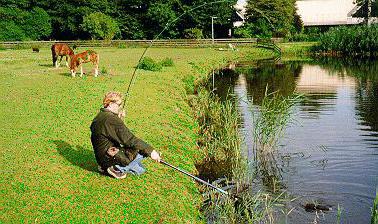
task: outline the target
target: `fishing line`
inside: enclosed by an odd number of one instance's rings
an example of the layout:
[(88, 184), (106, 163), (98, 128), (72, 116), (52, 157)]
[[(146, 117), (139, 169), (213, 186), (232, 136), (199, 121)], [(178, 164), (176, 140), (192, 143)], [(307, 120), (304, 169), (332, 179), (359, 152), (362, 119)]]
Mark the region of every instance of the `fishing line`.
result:
[[(228, 2), (230, 2), (231, 3), (235, 1), (227, 0), (218, 0), (220, 1), (215, 1), (208, 3), (204, 3), (200, 5), (194, 7), (186, 11), (185, 11), (176, 18), (171, 20), (172, 21), (167, 22), (165, 26), (162, 31), (151, 40), (149, 46), (146, 47), (143, 52), (141, 56), (138, 61), (137, 65), (134, 70), (130, 81), (125, 95), (123, 103), (123, 107), (125, 107), (127, 98), (128, 98), (130, 89), (135, 80), (137, 70), (138, 70), (140, 62), (141, 62), (145, 55), (148, 49), (153, 46), (154, 41), (158, 39), (162, 34), (165, 31), (174, 23), (186, 14), (191, 12), (201, 7), (203, 7), (207, 5), (211, 5), (219, 3)], [(180, 3), (176, 0), (181, 8), (184, 9), (183, 8)]]

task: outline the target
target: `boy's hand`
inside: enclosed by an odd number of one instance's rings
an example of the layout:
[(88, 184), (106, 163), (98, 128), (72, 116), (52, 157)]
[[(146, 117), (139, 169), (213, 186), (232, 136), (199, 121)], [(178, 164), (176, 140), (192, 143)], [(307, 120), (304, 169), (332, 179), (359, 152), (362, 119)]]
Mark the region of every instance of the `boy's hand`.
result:
[(151, 158), (156, 161), (160, 163), (161, 158), (158, 152), (154, 150), (153, 150), (151, 154)]
[(120, 112), (119, 110), (118, 117), (123, 120), (124, 119), (126, 114), (125, 111), (126, 110), (121, 110)]

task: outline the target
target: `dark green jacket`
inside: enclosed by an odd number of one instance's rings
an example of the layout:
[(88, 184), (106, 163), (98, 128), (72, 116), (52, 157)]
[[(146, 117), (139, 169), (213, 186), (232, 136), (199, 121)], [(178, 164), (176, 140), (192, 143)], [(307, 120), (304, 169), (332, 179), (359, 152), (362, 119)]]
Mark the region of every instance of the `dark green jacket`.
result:
[(115, 160), (118, 155), (113, 158), (107, 155), (107, 150), (111, 147), (116, 147), (120, 149), (119, 154), (127, 161), (122, 164), (128, 163), (127, 164), (134, 160), (137, 154), (139, 153), (146, 157), (151, 155), (153, 148), (148, 144), (133, 135), (130, 131), (125, 125), (123, 121), (115, 114), (107, 109), (102, 108), (93, 121), (90, 127), (91, 131), (91, 140), (93, 147), (96, 159), (99, 165), (105, 168), (114, 165), (121, 164)]

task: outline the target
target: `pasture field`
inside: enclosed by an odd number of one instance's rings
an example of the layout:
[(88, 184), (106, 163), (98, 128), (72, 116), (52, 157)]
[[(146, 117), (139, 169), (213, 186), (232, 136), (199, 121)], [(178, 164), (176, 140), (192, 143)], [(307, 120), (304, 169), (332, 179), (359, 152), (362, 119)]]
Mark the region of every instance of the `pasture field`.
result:
[[(31, 49), (23, 50), (8, 50), (0, 51), (0, 89), (1, 93), (0, 116), (1, 121), (0, 164), (1, 181), (0, 192), (0, 223), (60, 223), (64, 222), (77, 223), (200, 223), (204, 222), (199, 211), (201, 196), (195, 183), (187, 177), (149, 159), (144, 162), (148, 171), (142, 176), (130, 176), (122, 180), (116, 180), (99, 174), (90, 141), (89, 125), (101, 106), (101, 102), (105, 93), (110, 90), (125, 92), (129, 83), (133, 71), (144, 49), (140, 48), (99, 48), (95, 49), (100, 55), (100, 70), (107, 73), (95, 78), (92, 73), (83, 77), (72, 78), (64, 62), (59, 69), (52, 66), (50, 49), (43, 47), (39, 53), (32, 53)], [(173, 59), (175, 67), (164, 67), (161, 72), (138, 70), (137, 75), (126, 104), (127, 110), (126, 124), (137, 136), (145, 140), (162, 153), (163, 159), (195, 174), (195, 161), (201, 158), (201, 153), (196, 146), (198, 126), (186, 101), (185, 83), (181, 80), (188, 75), (196, 75), (190, 64), (193, 63), (207, 67), (223, 65), (228, 61), (248, 54), (257, 57), (269, 56), (270, 52), (265, 50), (241, 48), (238, 52), (222, 51), (206, 48), (190, 49), (150, 48), (146, 55), (158, 61), (168, 57)], [(87, 72), (92, 71), (92, 66), (87, 63), (84, 67)], [(76, 53), (86, 49), (76, 49)]]

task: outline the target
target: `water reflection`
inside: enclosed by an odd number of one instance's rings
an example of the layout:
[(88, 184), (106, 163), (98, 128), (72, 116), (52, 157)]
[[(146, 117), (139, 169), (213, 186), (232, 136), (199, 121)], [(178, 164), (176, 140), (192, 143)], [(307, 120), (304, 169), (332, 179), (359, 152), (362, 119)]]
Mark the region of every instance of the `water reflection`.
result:
[(339, 203), (344, 209), (343, 220), (348, 223), (369, 223), (370, 209), (378, 182), (378, 113), (378, 65), (377, 61), (339, 60), (320, 59), (311, 63), (289, 62), (284, 64), (266, 63), (261, 64), (255, 63), (248, 67), (236, 67), (229, 82), (216, 79), (215, 84), (216, 92), (226, 98), (227, 93), (231, 93), (240, 98), (248, 97), (245, 101), (241, 101), (239, 107), (242, 117), (246, 145), (250, 149), (252, 127), (251, 118), (246, 101), (251, 101), (258, 106), (266, 92), (277, 92), (286, 97), (295, 91), (306, 95), (306, 100), (295, 107), (297, 124), (287, 127), (285, 138), (281, 140), (278, 152), (269, 154), (257, 151), (252, 154), (257, 166), (256, 171), (261, 181), (261, 186), (271, 191), (286, 189), (293, 195), (301, 197), (289, 219), (290, 223), (299, 223), (310, 222), (314, 220), (313, 214), (309, 214), (299, 206), (307, 201), (320, 201), (333, 206), (335, 210), (324, 214), (321, 223), (335, 223), (336, 217), (335, 209)]
[(236, 70), (245, 76), (247, 83), (247, 93), (251, 100), (256, 104), (260, 104), (267, 90), (267, 93), (278, 92), (283, 96), (287, 96), (293, 93), (295, 89), (296, 85), (296, 80), (299, 74), (302, 69), (302, 65), (298, 63), (288, 64), (272, 64), (266, 63), (264, 67), (246, 68), (241, 68)]

